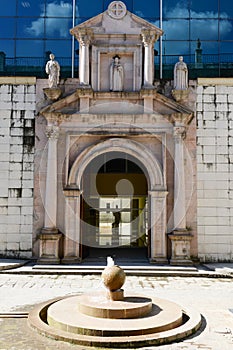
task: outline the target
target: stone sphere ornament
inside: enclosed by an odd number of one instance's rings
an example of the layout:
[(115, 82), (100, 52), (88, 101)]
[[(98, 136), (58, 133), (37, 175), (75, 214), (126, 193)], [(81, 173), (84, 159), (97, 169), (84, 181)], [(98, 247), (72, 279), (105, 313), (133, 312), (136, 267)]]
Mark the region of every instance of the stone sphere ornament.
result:
[(121, 288), (123, 285), (125, 281), (125, 273), (123, 269), (116, 265), (112, 266), (107, 266), (102, 273), (101, 277), (105, 286), (112, 292), (117, 290)]

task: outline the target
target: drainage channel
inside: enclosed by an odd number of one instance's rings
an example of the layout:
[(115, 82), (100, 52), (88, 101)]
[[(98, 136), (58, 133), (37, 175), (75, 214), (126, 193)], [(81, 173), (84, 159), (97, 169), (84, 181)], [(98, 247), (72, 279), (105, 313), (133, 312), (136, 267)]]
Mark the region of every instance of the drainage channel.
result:
[(28, 314), (30, 313), (27, 312), (9, 312), (5, 313), (0, 313), (0, 318), (14, 318), (12, 319), (17, 318), (28, 318)]

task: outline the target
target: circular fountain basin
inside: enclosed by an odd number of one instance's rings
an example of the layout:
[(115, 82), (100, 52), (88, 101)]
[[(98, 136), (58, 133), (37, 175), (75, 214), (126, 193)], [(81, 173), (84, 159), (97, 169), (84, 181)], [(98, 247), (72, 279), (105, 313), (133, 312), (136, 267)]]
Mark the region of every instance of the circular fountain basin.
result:
[(86, 346), (92, 346), (109, 348), (113, 347), (122, 348), (135, 348), (143, 346), (159, 345), (176, 341), (183, 339), (197, 331), (201, 324), (201, 315), (193, 310), (184, 309), (175, 303), (164, 299), (156, 298), (147, 298), (143, 296), (135, 295), (126, 295), (123, 301), (116, 301), (106, 300), (105, 294), (94, 294), (96, 295), (74, 296), (53, 300), (35, 307), (29, 314), (29, 324), (42, 334), (56, 339)]

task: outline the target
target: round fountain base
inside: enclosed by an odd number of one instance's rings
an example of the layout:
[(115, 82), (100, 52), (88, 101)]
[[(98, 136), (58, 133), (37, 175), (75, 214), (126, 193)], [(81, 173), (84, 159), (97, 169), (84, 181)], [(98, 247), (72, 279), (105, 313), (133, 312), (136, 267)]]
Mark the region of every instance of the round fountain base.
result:
[(134, 295), (126, 295), (122, 301), (117, 301), (107, 300), (105, 293), (101, 293), (93, 295), (73, 296), (54, 300), (40, 305), (34, 308), (29, 314), (29, 324), (42, 334), (56, 339), (86, 346), (92, 346), (110, 348), (135, 348), (143, 346), (155, 345), (159, 345), (176, 341), (183, 339), (197, 331), (201, 324), (201, 315), (193, 310), (185, 310), (175, 303), (164, 299), (154, 298), (150, 299), (142, 296)]

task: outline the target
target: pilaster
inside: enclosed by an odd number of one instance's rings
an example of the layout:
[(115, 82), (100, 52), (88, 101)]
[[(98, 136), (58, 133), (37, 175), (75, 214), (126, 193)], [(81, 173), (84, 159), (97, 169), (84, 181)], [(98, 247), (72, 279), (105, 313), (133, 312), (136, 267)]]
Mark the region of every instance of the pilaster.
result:
[(161, 191), (155, 190), (149, 192), (150, 208), (151, 218), (150, 218), (151, 246), (151, 252), (150, 263), (158, 263), (163, 264), (167, 263), (166, 239), (166, 197), (168, 193), (167, 191)]
[(81, 242), (81, 220), (80, 216), (81, 196), (81, 191), (78, 189), (67, 188), (63, 191), (65, 198), (65, 227), (64, 250), (64, 257), (62, 261), (64, 263), (73, 264), (81, 262), (81, 252), (80, 248)]

